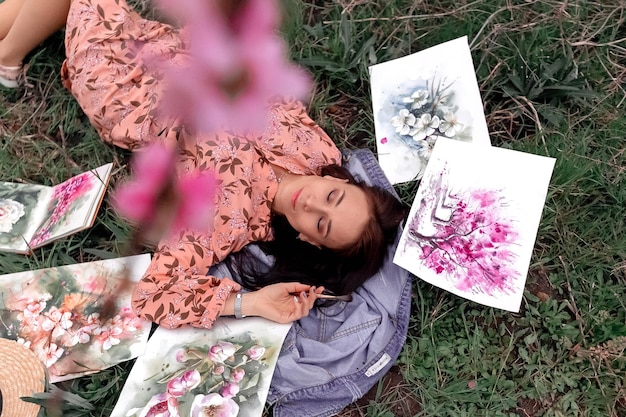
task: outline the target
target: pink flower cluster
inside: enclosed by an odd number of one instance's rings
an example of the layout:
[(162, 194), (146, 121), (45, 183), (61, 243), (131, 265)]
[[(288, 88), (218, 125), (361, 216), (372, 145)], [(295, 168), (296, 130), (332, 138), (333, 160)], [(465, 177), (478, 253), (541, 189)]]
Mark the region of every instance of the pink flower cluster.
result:
[[(190, 47), (191, 61), (188, 68), (168, 69), (165, 73), (171, 89), (166, 102), (166, 111), (180, 117), (196, 129), (209, 132), (221, 129), (262, 129), (270, 101), (287, 96), (303, 98), (309, 93), (310, 79), (306, 73), (287, 61), (285, 44), (277, 32), (279, 21), (279, 8), (276, 0), (219, 0), (213, 1), (191, 0), (161, 0), (162, 9), (185, 22), (190, 34)], [(145, 57), (146, 62), (150, 64), (150, 57)]]
[(19, 299), (16, 304), (21, 304), (23, 307), (17, 317), (20, 322), (18, 334), (23, 344), (35, 352), (49, 368), (79, 345), (91, 344), (103, 351), (107, 351), (138, 330), (140, 326), (140, 319), (128, 308), (121, 309), (118, 315), (106, 320), (101, 320), (98, 313), (86, 314), (83, 309), (90, 303), (84, 297), (68, 295), (60, 307), (52, 306), (48, 308), (47, 303), (52, 297), (49, 293), (36, 298)]
[(36, 246), (50, 237), (50, 231), (54, 226), (63, 216), (67, 214), (72, 204), (81, 197), (93, 187), (92, 179), (94, 175), (90, 172), (86, 172), (74, 177), (67, 181), (54, 187), (54, 191), (52, 197), (54, 204), (54, 208), (52, 213), (49, 217), (44, 227), (40, 229), (34, 237), (29, 242), (31, 246)]
[[(253, 345), (247, 348), (225, 341), (218, 341), (206, 350), (192, 349), (179, 349), (175, 354), (176, 361), (185, 364), (184, 368), (175, 372), (167, 381), (165, 392), (153, 396), (143, 408), (130, 410), (127, 415), (137, 415), (141, 417), (179, 417), (179, 400), (187, 403), (191, 400), (190, 396), (195, 394), (192, 401), (191, 416), (196, 417), (206, 417), (210, 416), (231, 417), (237, 416), (239, 412), (239, 406), (234, 399), (240, 394), (241, 384), (249, 388), (249, 381), (255, 374), (249, 371), (254, 368), (258, 373), (259, 365), (258, 361), (265, 355), (265, 347), (258, 345)], [(248, 370), (252, 375), (247, 374), (246, 369), (247, 365), (252, 365)], [(207, 387), (216, 392), (205, 392)], [(204, 370), (202, 375), (198, 369)]]
[(174, 151), (158, 143), (154, 143), (143, 150), (136, 153), (133, 158), (133, 178), (118, 188), (113, 197), (114, 205), (121, 215), (137, 222), (149, 234), (156, 235), (157, 241), (164, 235), (170, 235), (182, 229), (206, 230), (212, 219), (216, 184), (214, 174), (208, 171), (199, 172), (177, 179), (175, 170), (176, 156)]
[[(508, 293), (512, 290), (512, 284), (518, 276), (511, 264), (515, 261), (515, 254), (512, 248), (517, 238), (517, 233), (505, 216), (503, 210), (505, 206), (495, 192), (475, 190), (462, 196), (455, 196), (456, 202), (452, 209), (449, 221), (433, 223), (437, 231), (429, 236), (420, 236), (423, 263), (438, 274), (446, 274), (455, 279), (457, 288), (466, 291), (481, 291), (491, 295), (495, 292)], [(412, 225), (414, 231), (417, 225)]]
[[(198, 394), (194, 398), (191, 406), (190, 417), (236, 417), (239, 412), (239, 405), (230, 398), (225, 398), (216, 393), (212, 393), (207, 395)], [(179, 404), (176, 398), (166, 393), (161, 393), (152, 397), (143, 409), (139, 410), (132, 410), (128, 413), (139, 411), (138, 417), (179, 417)]]

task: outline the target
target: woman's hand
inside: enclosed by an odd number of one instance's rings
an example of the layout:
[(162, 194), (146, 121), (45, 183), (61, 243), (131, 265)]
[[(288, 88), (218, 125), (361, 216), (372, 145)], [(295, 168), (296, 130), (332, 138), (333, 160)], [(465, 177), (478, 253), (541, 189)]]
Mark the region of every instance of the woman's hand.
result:
[(314, 304), (316, 297), (325, 289), (322, 287), (316, 288), (308, 285), (297, 283), (278, 283), (263, 288), (254, 292), (244, 294), (242, 301), (242, 313), (245, 315), (260, 316), (279, 323), (288, 323), (299, 319), (307, 315)]

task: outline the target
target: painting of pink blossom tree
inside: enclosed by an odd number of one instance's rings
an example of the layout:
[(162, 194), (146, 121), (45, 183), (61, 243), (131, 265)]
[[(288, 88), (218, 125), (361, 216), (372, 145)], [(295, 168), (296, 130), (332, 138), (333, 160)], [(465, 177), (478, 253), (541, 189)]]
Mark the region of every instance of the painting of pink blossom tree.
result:
[(87, 228), (92, 225), (103, 198), (112, 169), (113, 164), (109, 163), (100, 167), (77, 175), (55, 186), (50, 186), (5, 182), (0, 182), (0, 250), (27, 254), (32, 250), (58, 239)]
[(435, 148), (431, 162), (420, 185), (397, 251), (393, 261), (428, 282), (456, 294), (483, 304), (518, 312), (522, 296), (528, 267), (554, 161), (553, 159), (497, 148), (485, 148), (443, 139)]
[(268, 394), (271, 380), (281, 346), (292, 324), (280, 324), (256, 317), (250, 317), (240, 320), (220, 318), (210, 330), (188, 327), (171, 330), (159, 327), (150, 338), (145, 354), (139, 358), (132, 369), (111, 417), (129, 417), (160, 416), (164, 417), (187, 416), (260, 417)]

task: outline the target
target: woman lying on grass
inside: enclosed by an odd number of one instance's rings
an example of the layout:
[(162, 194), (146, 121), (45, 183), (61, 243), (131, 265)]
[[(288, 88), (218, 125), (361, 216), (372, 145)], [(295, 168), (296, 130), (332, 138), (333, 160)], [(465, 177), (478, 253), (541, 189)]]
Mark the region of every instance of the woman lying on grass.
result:
[[(131, 151), (157, 139), (177, 148), (179, 176), (198, 168), (215, 171), (218, 181), (214, 222), (211, 230), (201, 233), (186, 231), (173, 244), (171, 240), (161, 242), (156, 249), (151, 265), (134, 291), (133, 306), (138, 316), (171, 328), (186, 324), (209, 328), (219, 315), (254, 315), (280, 322), (288, 322), (306, 316), (323, 289), (336, 294), (349, 294), (378, 270), (405, 214), (405, 208), (388, 192), (356, 182), (348, 171), (339, 166), (341, 154), (332, 141), (307, 115), (301, 102), (287, 101), (274, 104), (264, 131), (256, 135), (226, 131), (209, 135), (192, 134), (155, 111), (163, 95), (162, 75), (148, 70), (133, 59), (138, 48), (152, 56), (167, 57), (170, 64), (184, 66), (190, 60), (185, 45), (185, 32), (162, 23), (143, 19), (122, 0), (63, 0), (5, 0), (0, 7), (0, 82), (7, 87), (18, 86), (22, 61), (29, 52), (54, 31), (66, 25), (66, 59), (62, 68), (62, 79), (104, 141)], [(247, 275), (246, 285), (255, 291), (239, 295), (240, 285), (230, 279), (207, 275), (209, 268), (235, 252), (239, 252), (236, 263)], [(265, 252), (275, 257), (275, 264), (269, 272), (246, 268), (245, 245), (259, 241)]]

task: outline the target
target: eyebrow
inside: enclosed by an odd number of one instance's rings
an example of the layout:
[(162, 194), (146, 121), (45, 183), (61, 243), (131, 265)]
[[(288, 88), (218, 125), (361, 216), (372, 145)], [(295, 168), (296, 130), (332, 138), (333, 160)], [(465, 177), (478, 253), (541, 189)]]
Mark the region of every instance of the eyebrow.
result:
[[(344, 190), (343, 192), (337, 200), (335, 206), (336, 207), (340, 204), (345, 196), (346, 191)], [(330, 232), (332, 224), (332, 220), (329, 220), (325, 236), (326, 239), (330, 233)]]

